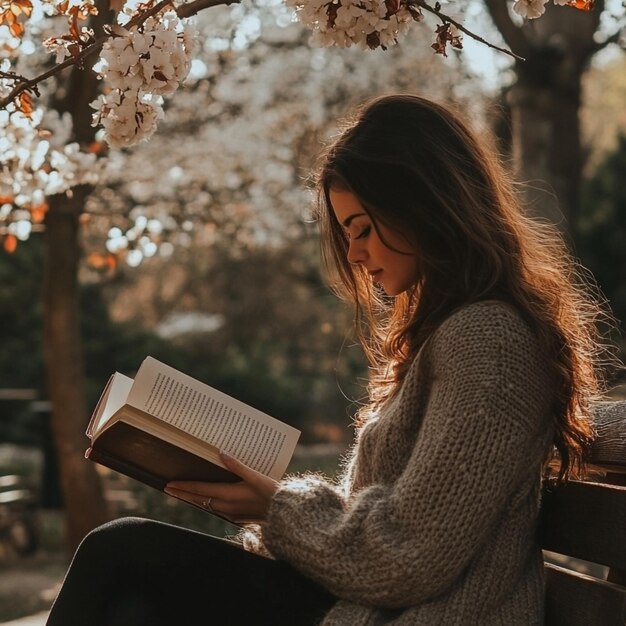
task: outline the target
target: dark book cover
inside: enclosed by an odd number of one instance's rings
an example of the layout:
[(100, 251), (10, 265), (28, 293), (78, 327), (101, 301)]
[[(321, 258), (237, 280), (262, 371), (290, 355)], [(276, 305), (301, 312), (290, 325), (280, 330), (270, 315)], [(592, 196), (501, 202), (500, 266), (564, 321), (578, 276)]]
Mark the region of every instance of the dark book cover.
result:
[(85, 455), (89, 459), (162, 491), (168, 482), (176, 480), (211, 482), (236, 482), (240, 480), (236, 475), (204, 458), (198, 456), (155, 436), (122, 421), (117, 421), (105, 430), (93, 440)]

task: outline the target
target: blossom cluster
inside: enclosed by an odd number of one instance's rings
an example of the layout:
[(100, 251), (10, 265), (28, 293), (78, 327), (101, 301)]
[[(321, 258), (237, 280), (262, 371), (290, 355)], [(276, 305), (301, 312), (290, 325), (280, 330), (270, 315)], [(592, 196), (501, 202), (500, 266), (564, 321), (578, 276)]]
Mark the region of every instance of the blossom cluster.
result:
[[(549, 0), (515, 0), (513, 10), (522, 17), (529, 19), (535, 19), (544, 14), (546, 5)], [(554, 5), (567, 6), (576, 4), (575, 0), (553, 0)], [(589, 0), (586, 4), (591, 5), (593, 3)]]
[(100, 178), (104, 164), (98, 160), (96, 154), (81, 151), (77, 143), (68, 143), (71, 132), (71, 119), (68, 113), (62, 117), (50, 110), (45, 116), (41, 108), (37, 108), (28, 117), (19, 111), (0, 110), (0, 196), (13, 206), (27, 210), (43, 204), (46, 196), (63, 192), (79, 184), (95, 184)]
[(114, 147), (126, 147), (147, 139), (156, 131), (157, 122), (163, 115), (162, 96), (172, 94), (186, 78), (190, 70), (196, 33), (192, 24), (180, 19), (173, 10), (159, 16), (150, 17), (139, 27), (128, 29), (118, 25), (112, 28), (112, 34), (103, 47), (100, 59), (94, 68), (105, 81), (108, 91), (90, 104), (96, 111), (93, 117), (93, 125), (102, 124), (108, 144)]
[(324, 47), (337, 46), (343, 48), (356, 45), (363, 49), (387, 48), (396, 43), (405, 35), (414, 21), (420, 21), (424, 18), (420, 10), (404, 0), (321, 0), (286, 0), (286, 5), (293, 8), (299, 21), (312, 30), (311, 44)]
[[(397, 43), (407, 32), (414, 21), (423, 21), (423, 14), (418, 3), (411, 0), (285, 0), (285, 4), (295, 10), (296, 18), (312, 31), (311, 45), (328, 47), (332, 46), (345, 47), (356, 45), (364, 49), (386, 48)], [(433, 47), (435, 51), (445, 55), (446, 44), (450, 43), (453, 47), (462, 48), (461, 40), (454, 21), (444, 17), (443, 24), (437, 29), (437, 39)], [(540, 17), (545, 11), (545, 6), (549, 0), (514, 0), (513, 10), (523, 18), (532, 19)], [(585, 10), (591, 10), (595, 0), (553, 0), (554, 5), (573, 6)]]
[[(135, 217), (133, 226), (124, 231), (117, 226), (110, 228), (107, 236), (106, 247), (110, 254), (123, 257), (131, 267), (136, 267), (146, 258), (152, 257), (159, 252), (163, 243), (161, 237), (164, 227), (162, 222), (158, 219), (149, 217), (138, 213)], [(165, 253), (161, 250), (161, 255), (166, 255), (170, 246), (165, 246)]]

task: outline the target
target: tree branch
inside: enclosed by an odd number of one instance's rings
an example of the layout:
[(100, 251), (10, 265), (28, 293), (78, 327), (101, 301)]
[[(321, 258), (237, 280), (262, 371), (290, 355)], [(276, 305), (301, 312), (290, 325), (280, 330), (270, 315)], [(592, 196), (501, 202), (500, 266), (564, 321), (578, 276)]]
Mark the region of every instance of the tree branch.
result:
[(509, 13), (506, 0), (483, 0), (493, 22), (498, 29), (507, 45), (513, 50), (518, 51), (520, 55), (525, 57), (529, 54), (531, 46), (529, 41), (522, 31), (512, 20)]
[[(86, 58), (100, 51), (103, 46), (112, 35), (105, 35), (97, 39), (86, 47), (78, 54), (69, 58), (33, 79), (24, 79), (17, 83), (8, 95), (0, 99), (0, 109), (3, 109), (17, 98), (22, 92), (35, 89), (36, 85), (72, 66), (78, 65)], [(196, 0), (186, 3), (174, 9), (180, 18), (190, 17), (204, 9), (220, 5), (228, 5), (240, 2), (242, 0)], [(123, 26), (126, 30), (142, 24), (149, 18), (158, 13), (173, 2), (173, 0), (160, 0), (155, 6), (136, 16)]]
[(191, 2), (183, 4), (176, 9), (176, 12), (181, 19), (195, 15), (202, 10), (220, 5), (227, 5), (239, 3), (242, 0), (195, 0)]
[[(489, 42), (483, 38), (469, 30), (461, 24), (436, 8), (431, 6), (424, 0), (415, 0), (415, 5), (439, 17), (443, 22), (452, 24), (454, 26), (460, 31), (477, 41), (491, 48), (504, 53), (518, 60), (525, 60), (524, 58), (514, 53), (510, 50), (498, 46)], [(496, 2), (502, 2), (502, 0), (496, 0)]]

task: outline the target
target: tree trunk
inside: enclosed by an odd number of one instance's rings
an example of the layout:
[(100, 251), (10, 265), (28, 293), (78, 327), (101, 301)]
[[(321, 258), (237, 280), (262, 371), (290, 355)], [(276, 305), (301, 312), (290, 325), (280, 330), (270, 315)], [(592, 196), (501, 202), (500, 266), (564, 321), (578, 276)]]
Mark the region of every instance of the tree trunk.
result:
[[(66, 545), (71, 554), (86, 533), (110, 518), (102, 486), (94, 464), (85, 460), (84, 453), (88, 442), (85, 433), (89, 411), (86, 405), (86, 387), (79, 319), (80, 305), (78, 273), (81, 250), (79, 239), (80, 216), (92, 187), (85, 185), (73, 188), (72, 193), (49, 197), (49, 210), (46, 215), (44, 239), (44, 359), (48, 392), (52, 405), (52, 432), (57, 455), (66, 522)], [(89, 103), (98, 97), (99, 82), (91, 68), (97, 59), (97, 55), (86, 59), (84, 69), (74, 66), (53, 100), (52, 106), (60, 112), (70, 112), (73, 124), (73, 139), (83, 147), (94, 140)], [(98, 37), (104, 25), (113, 21), (107, 0), (97, 0), (99, 13), (90, 19), (90, 24)]]
[(527, 184), (525, 191), (530, 213), (558, 225), (567, 239), (572, 235), (579, 208), (579, 196), (584, 160), (581, 146), (579, 112), (581, 104), (581, 82), (590, 60), (600, 46), (595, 40), (601, 13), (604, 9), (604, 0), (598, 0), (595, 11), (588, 12), (578, 11), (570, 7), (547, 5), (545, 14), (537, 20), (526, 21), (522, 26), (514, 22), (504, 0), (484, 0), (487, 8), (495, 24), (511, 49), (526, 60), (515, 62), (516, 82), (507, 90), (512, 126), (511, 132), (513, 160), (518, 178)]
[(511, 110), (513, 159), (519, 176), (526, 183), (525, 194), (530, 213), (557, 225), (564, 234), (572, 234), (579, 208), (579, 195), (583, 162), (580, 135), (579, 111), (581, 104), (581, 83), (584, 67), (579, 67), (577, 72), (569, 77), (568, 84), (553, 80), (543, 80), (530, 68), (537, 63), (558, 73), (558, 63), (551, 63), (549, 56), (537, 50), (533, 63), (519, 68), (517, 73), (518, 79), (508, 92), (508, 99)]
[(80, 258), (79, 235), (79, 218), (88, 189), (81, 187), (75, 189), (71, 198), (59, 194), (49, 199), (50, 207), (46, 217), (44, 245), (44, 356), (48, 393), (52, 406), (52, 434), (57, 455), (66, 522), (66, 545), (71, 554), (86, 533), (109, 518), (101, 484), (94, 465), (84, 459), (84, 454), (88, 441), (85, 435), (88, 413), (85, 400), (85, 379), (79, 319), (79, 300), (78, 267)]

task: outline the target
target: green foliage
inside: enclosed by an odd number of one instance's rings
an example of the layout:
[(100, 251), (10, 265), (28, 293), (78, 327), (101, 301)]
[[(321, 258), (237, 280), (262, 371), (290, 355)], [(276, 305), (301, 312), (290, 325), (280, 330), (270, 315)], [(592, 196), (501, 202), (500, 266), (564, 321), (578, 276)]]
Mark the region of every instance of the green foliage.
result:
[[(45, 382), (43, 365), (41, 283), (42, 275), (41, 240), (35, 236), (17, 247), (15, 254), (0, 254), (0, 374), (1, 388), (33, 389), (41, 400), (46, 400)], [(136, 365), (147, 353), (162, 354), (165, 350), (165, 342), (154, 335), (129, 324), (121, 324), (112, 322), (99, 285), (83, 285), (81, 289), (81, 326), (84, 345), (89, 406), (94, 405), (107, 379), (114, 370), (133, 373)], [(41, 437), (41, 418), (33, 412), (29, 401), (0, 401), (0, 441), (32, 445), (39, 445)]]
[(172, 338), (164, 361), (302, 430), (302, 441), (308, 443), (328, 438), (351, 437), (348, 429), (350, 401), (363, 395), (363, 387), (354, 381), (365, 376), (363, 356), (359, 348), (344, 346), (346, 333), (350, 330), (352, 313), (323, 285), (317, 265), (317, 245), (306, 247), (314, 241), (304, 239), (277, 247), (263, 247), (247, 250), (243, 255), (234, 255), (227, 250), (202, 267), (201, 250), (195, 254), (195, 278), (187, 284), (184, 292), (197, 298), (191, 307), (219, 316), (222, 321), (220, 328), (212, 332), (183, 334)]
[(19, 244), (14, 254), (0, 253), (0, 343), (2, 347), (0, 354), (0, 378), (3, 387), (23, 388), (28, 387), (40, 389), (42, 377), (41, 346), (42, 338), (41, 293), (41, 241), (33, 236), (28, 242)]
[[(100, 284), (81, 285), (81, 325), (87, 382), (87, 410), (94, 406), (110, 374), (116, 370), (132, 377), (145, 356), (149, 354), (303, 430), (302, 442), (309, 443), (329, 438), (350, 438), (348, 398), (358, 398), (364, 392), (354, 381), (366, 373), (359, 348), (342, 346), (345, 334), (351, 323), (351, 314), (323, 285), (318, 274), (316, 245), (306, 250), (306, 242), (298, 241), (279, 246), (246, 250), (246, 254), (233, 254), (229, 250), (215, 252), (205, 265), (199, 254), (192, 255), (191, 266), (184, 270), (188, 279), (183, 288), (184, 299), (195, 298), (190, 310), (210, 312), (223, 320), (222, 326), (214, 332), (191, 332), (167, 339), (158, 336), (156, 327), (143, 324), (142, 315), (158, 319), (165, 313), (147, 314), (154, 304), (140, 294), (143, 273), (136, 270), (128, 277), (122, 277), (106, 287), (110, 290), (130, 286), (130, 300), (137, 302), (137, 315), (124, 324), (111, 319), (106, 289)], [(0, 255), (0, 373), (1, 386), (37, 389), (40, 400), (46, 398), (42, 359), (41, 264), (40, 240), (34, 237), (19, 246), (13, 255)], [(38, 446), (43, 436), (40, 416), (33, 414), (29, 402), (1, 402), (0, 440)], [(157, 281), (167, 283), (167, 268), (157, 268)], [(168, 309), (177, 311), (178, 299)]]
[[(41, 241), (33, 236), (28, 242), (19, 244), (12, 255), (0, 250), (0, 352), (0, 388), (33, 389), (41, 396), (43, 391), (41, 287)], [(37, 429), (36, 417), (30, 412), (28, 403), (16, 400), (2, 400), (0, 404), (0, 441), (28, 441), (28, 433)]]
[(133, 377), (138, 365), (148, 353), (160, 359), (168, 350), (167, 342), (151, 332), (142, 329), (135, 324), (114, 322), (111, 318), (107, 304), (103, 298), (102, 289), (99, 284), (89, 284), (81, 286), (81, 324), (88, 391), (88, 407), (94, 407), (107, 380), (115, 370)]
[(614, 314), (623, 326), (626, 321), (626, 239), (626, 187), (623, 182), (626, 169), (626, 135), (619, 138), (617, 149), (601, 163), (590, 180), (586, 181), (583, 187), (581, 202), (581, 215), (577, 226), (576, 249), (584, 266), (590, 269), (611, 306)]

